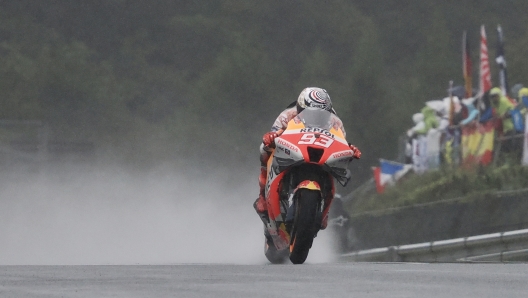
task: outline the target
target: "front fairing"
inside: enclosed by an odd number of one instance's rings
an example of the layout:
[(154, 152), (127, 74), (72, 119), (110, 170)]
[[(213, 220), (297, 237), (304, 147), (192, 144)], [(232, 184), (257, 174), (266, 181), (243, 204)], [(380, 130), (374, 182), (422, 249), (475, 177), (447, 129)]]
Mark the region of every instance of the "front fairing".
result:
[(276, 176), (290, 167), (304, 163), (308, 163), (320, 165), (335, 178), (338, 182), (344, 186), (350, 178), (350, 174), (348, 167), (353, 158), (353, 153), (344, 137), (343, 132), (338, 128), (333, 126), (331, 113), (320, 109), (313, 109), (307, 108), (296, 117), (290, 121), (285, 131), (275, 141), (276, 149), (274, 153), (270, 170), (272, 170)]

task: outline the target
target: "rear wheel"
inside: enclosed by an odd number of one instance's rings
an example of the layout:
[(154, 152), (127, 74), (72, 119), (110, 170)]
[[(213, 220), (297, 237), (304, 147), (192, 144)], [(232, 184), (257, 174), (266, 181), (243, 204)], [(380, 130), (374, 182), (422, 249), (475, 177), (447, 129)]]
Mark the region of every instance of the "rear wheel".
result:
[(296, 206), (294, 222), (291, 233), (290, 252), (290, 261), (294, 264), (301, 264), (305, 262), (313, 242), (313, 240), (319, 229), (321, 222), (317, 223), (319, 216), (317, 216), (320, 208), (321, 196), (320, 192), (307, 189), (300, 189), (296, 201)]

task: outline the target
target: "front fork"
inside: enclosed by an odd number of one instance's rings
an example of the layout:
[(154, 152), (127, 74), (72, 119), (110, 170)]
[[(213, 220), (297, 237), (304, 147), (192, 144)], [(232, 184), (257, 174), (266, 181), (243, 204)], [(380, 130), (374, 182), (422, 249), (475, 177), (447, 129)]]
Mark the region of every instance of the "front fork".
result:
[[(324, 193), (321, 188), (318, 182), (310, 180), (303, 180), (290, 195), (288, 198), (288, 208), (285, 220), (287, 231), (291, 231), (291, 226), (293, 222), (295, 215), (295, 207), (294, 200), (297, 190), (303, 188), (318, 191), (320, 190), (322, 197)], [(330, 188), (325, 197), (323, 197), (323, 202), (324, 210), (320, 213), (318, 213), (318, 217), (317, 222), (321, 223), (320, 229), (322, 230), (326, 229), (328, 222), (329, 212), (335, 193), (335, 187), (333, 179), (330, 176)]]
[[(321, 192), (321, 198), (324, 192), (323, 192), (319, 183), (313, 180), (304, 180), (299, 183), (292, 193), (289, 193), (285, 219), (282, 217), (279, 190), (280, 188), (278, 184), (282, 181), (283, 183), (284, 171), (275, 177), (268, 177), (268, 183), (266, 192), (270, 222), (267, 225), (268, 231), (273, 240), (278, 250), (288, 247), (290, 240), (290, 233), (295, 215), (295, 206), (294, 201), (296, 192), (300, 189), (308, 189)], [(325, 229), (327, 225), (329, 211), (335, 192), (335, 188), (332, 177), (329, 178), (331, 185), (330, 190), (324, 198), (324, 210), (317, 214), (321, 216), (317, 221), (322, 223), (320, 229)], [(275, 178), (270, 180), (270, 178)]]
[(318, 182), (316, 181), (309, 180), (305, 180), (301, 182), (300, 182), (294, 190), (289, 196), (288, 201), (288, 207), (286, 215), (285, 221), (287, 224), (287, 226), (292, 224), (295, 216), (295, 208), (294, 199), (296, 194), (299, 189), (307, 189), (315, 191), (319, 191), (321, 194), (321, 188)]

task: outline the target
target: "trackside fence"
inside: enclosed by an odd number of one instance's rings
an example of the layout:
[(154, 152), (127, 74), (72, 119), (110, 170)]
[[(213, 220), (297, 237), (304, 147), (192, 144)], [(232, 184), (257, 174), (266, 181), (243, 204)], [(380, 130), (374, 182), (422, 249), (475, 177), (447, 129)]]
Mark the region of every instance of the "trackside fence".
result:
[(528, 261), (528, 229), (518, 230), (445, 240), (414, 244), (387, 247), (364, 250), (343, 254), (339, 257), (342, 261), (355, 262), (501, 262)]

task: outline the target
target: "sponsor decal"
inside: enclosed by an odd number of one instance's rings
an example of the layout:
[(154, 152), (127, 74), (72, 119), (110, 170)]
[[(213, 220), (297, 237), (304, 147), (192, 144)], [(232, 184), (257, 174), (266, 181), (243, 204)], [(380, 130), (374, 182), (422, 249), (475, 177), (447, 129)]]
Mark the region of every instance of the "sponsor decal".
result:
[(306, 180), (304, 181), (300, 182), (296, 189), (303, 188), (305, 188), (313, 190), (320, 190), (320, 188), (319, 184), (315, 181)]
[(299, 149), (295, 146), (292, 144), (279, 138), (275, 140), (276, 144), (281, 146), (285, 147), (285, 148), (295, 152), (299, 152)]
[(309, 106), (314, 108), (325, 109), (326, 111), (326, 105), (318, 104), (313, 104), (313, 103)]
[(298, 144), (309, 145), (313, 144), (314, 145), (320, 146), (325, 148), (329, 148), (335, 140), (331, 138), (326, 136), (322, 136), (321, 134), (317, 133), (305, 133), (298, 142)]
[(290, 155), (291, 154), (289, 149), (284, 149), (285, 154)]
[(329, 96), (325, 93), (321, 92), (317, 90), (311, 90), (304, 98), (304, 102), (306, 106), (311, 107), (322, 108), (320, 109), (329, 110), (330, 108), (330, 100)]
[(349, 157), (353, 156), (353, 152), (350, 150), (351, 151), (346, 151), (335, 153), (331, 156), (336, 159), (339, 158), (345, 157)]
[(318, 133), (323, 134), (333, 139), (335, 138), (335, 136), (327, 130), (319, 128), (304, 128), (299, 131), (302, 133), (308, 133), (306, 132), (314, 133)]

